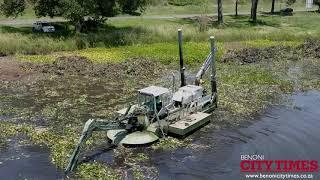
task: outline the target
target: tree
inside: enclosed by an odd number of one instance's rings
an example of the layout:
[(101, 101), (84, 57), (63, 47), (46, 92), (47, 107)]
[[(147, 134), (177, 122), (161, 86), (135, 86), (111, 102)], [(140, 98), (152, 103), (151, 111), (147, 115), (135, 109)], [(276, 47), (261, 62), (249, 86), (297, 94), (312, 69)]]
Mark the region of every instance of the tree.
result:
[(241, 5), (245, 4), (249, 1), (247, 0), (234, 0), (235, 2), (235, 16), (238, 16), (238, 13), (239, 5)]
[(275, 0), (272, 0), (272, 2), (271, 13), (274, 14), (275, 4)]
[(222, 0), (217, 0), (218, 8), (218, 24), (222, 24), (223, 22), (223, 15), (222, 4)]
[(235, 0), (235, 16), (238, 16), (238, 6), (239, 0)]
[(252, 4), (251, 9), (251, 18), (254, 23), (258, 22), (257, 21), (257, 13), (258, 1), (260, 0), (251, 0)]
[[(137, 15), (144, 11), (148, 0), (28, 0), (32, 5), (36, 15), (39, 17), (51, 16), (49, 17), (61, 16), (67, 19), (74, 24), (77, 31), (81, 31), (87, 26), (93, 26), (99, 24), (103, 22), (109, 17), (115, 16), (120, 13), (124, 13), (132, 15)], [(7, 12), (1, 8), (2, 12), (7, 16), (12, 16), (16, 14), (21, 14), (24, 10), (26, 6), (10, 6), (12, 12)], [(18, 3), (25, 3), (26, 0), (3, 0), (6, 1), (10, 1), (14, 5)], [(0, 7), (7, 7), (5, 1)]]
[(318, 6), (318, 11), (320, 14), (320, 0), (313, 0), (313, 3)]
[(0, 10), (5, 16), (10, 17), (8, 16), (16, 17), (22, 14), (25, 8), (26, 4), (25, 0), (3, 0), (2, 4), (0, 4)]

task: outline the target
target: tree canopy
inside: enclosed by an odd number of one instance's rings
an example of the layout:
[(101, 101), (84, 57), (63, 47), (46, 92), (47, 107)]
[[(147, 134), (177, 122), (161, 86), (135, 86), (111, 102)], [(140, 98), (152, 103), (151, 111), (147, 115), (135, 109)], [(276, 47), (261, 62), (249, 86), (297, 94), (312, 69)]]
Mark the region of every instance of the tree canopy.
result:
[(9, 17), (9, 16), (16, 17), (22, 14), (25, 9), (26, 5), (26, 4), (25, 0), (3, 0), (3, 1), (0, 5), (0, 9), (2, 13), (3, 14)]

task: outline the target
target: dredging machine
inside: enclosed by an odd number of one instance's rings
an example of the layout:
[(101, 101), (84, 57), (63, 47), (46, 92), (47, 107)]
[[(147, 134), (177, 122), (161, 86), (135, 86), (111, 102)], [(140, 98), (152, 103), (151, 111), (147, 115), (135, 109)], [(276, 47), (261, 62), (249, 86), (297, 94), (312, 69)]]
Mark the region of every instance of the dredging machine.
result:
[[(67, 167), (65, 171), (68, 172), (75, 169), (81, 151), (87, 139), (90, 138), (94, 131), (106, 131), (107, 135), (109, 141), (116, 145), (120, 144), (129, 145), (142, 145), (154, 143), (160, 138), (164, 138), (167, 136), (186, 136), (210, 122), (211, 113), (217, 106), (217, 87), (215, 61), (215, 41), (213, 36), (210, 37), (211, 49), (208, 56), (196, 75), (194, 84), (186, 84), (184, 62), (182, 48), (182, 30), (179, 28), (178, 33), (180, 65), (181, 86), (178, 90), (155, 86), (151, 86), (138, 90), (137, 95), (137, 103), (132, 105), (128, 105), (128, 107), (117, 111), (118, 116), (113, 120), (91, 119), (86, 122), (80, 138), (71, 156)], [(206, 91), (202, 85), (202, 78), (209, 69), (211, 69), (211, 92)]]

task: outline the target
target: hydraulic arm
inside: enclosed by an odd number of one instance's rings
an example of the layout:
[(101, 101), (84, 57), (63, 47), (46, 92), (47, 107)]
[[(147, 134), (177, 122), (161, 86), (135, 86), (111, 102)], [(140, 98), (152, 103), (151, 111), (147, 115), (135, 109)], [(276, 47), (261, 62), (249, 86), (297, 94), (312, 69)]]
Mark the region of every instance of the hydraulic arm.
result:
[(203, 76), (209, 68), (212, 61), (212, 53), (210, 53), (207, 57), (205, 61), (196, 75), (195, 85), (199, 86), (200, 84), (200, 82)]
[(131, 104), (127, 109), (124, 115), (121, 116), (119, 121), (119, 118), (113, 121), (108, 121), (100, 119), (90, 119), (86, 122), (80, 138), (77, 145), (74, 150), (71, 156), (67, 167), (65, 171), (65, 172), (69, 172), (73, 170), (76, 167), (80, 152), (83, 147), (85, 143), (91, 136), (93, 131), (106, 131), (116, 129), (125, 129), (125, 124), (121, 121), (126, 120), (126, 116), (128, 115), (131, 108)]
[(196, 76), (195, 83), (195, 85), (200, 86), (201, 81), (204, 75), (210, 67), (211, 64), (211, 88), (212, 100), (216, 107), (217, 107), (217, 89), (216, 74), (216, 70), (215, 55), (216, 49), (215, 44), (215, 40), (213, 36), (210, 37), (211, 47), (211, 51), (209, 55), (207, 57), (205, 61), (199, 70)]
[(93, 131), (105, 131), (115, 129), (122, 129), (123, 127), (120, 122), (115, 121), (109, 122), (111, 121), (99, 120), (91, 119), (86, 122), (80, 138), (76, 147), (73, 152), (71, 157), (70, 158), (68, 165), (65, 171), (67, 172), (72, 171), (75, 167), (77, 163), (81, 149), (82, 149), (85, 143), (91, 136)]

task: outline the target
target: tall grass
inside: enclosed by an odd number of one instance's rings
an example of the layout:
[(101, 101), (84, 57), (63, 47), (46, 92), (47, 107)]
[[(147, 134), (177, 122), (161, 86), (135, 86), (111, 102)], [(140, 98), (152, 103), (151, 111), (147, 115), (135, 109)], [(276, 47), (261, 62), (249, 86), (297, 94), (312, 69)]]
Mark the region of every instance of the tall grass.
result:
[(8, 34), (6, 33), (4, 34), (0, 34), (0, 54), (4, 55), (8, 55), (17, 53), (28, 54), (42, 54), (49, 53), (55, 51), (72, 50), (76, 49), (75, 44), (72, 40), (63, 40), (55, 39), (48, 37), (35, 38), (32, 36), (27, 36), (16, 33), (12, 33)]

